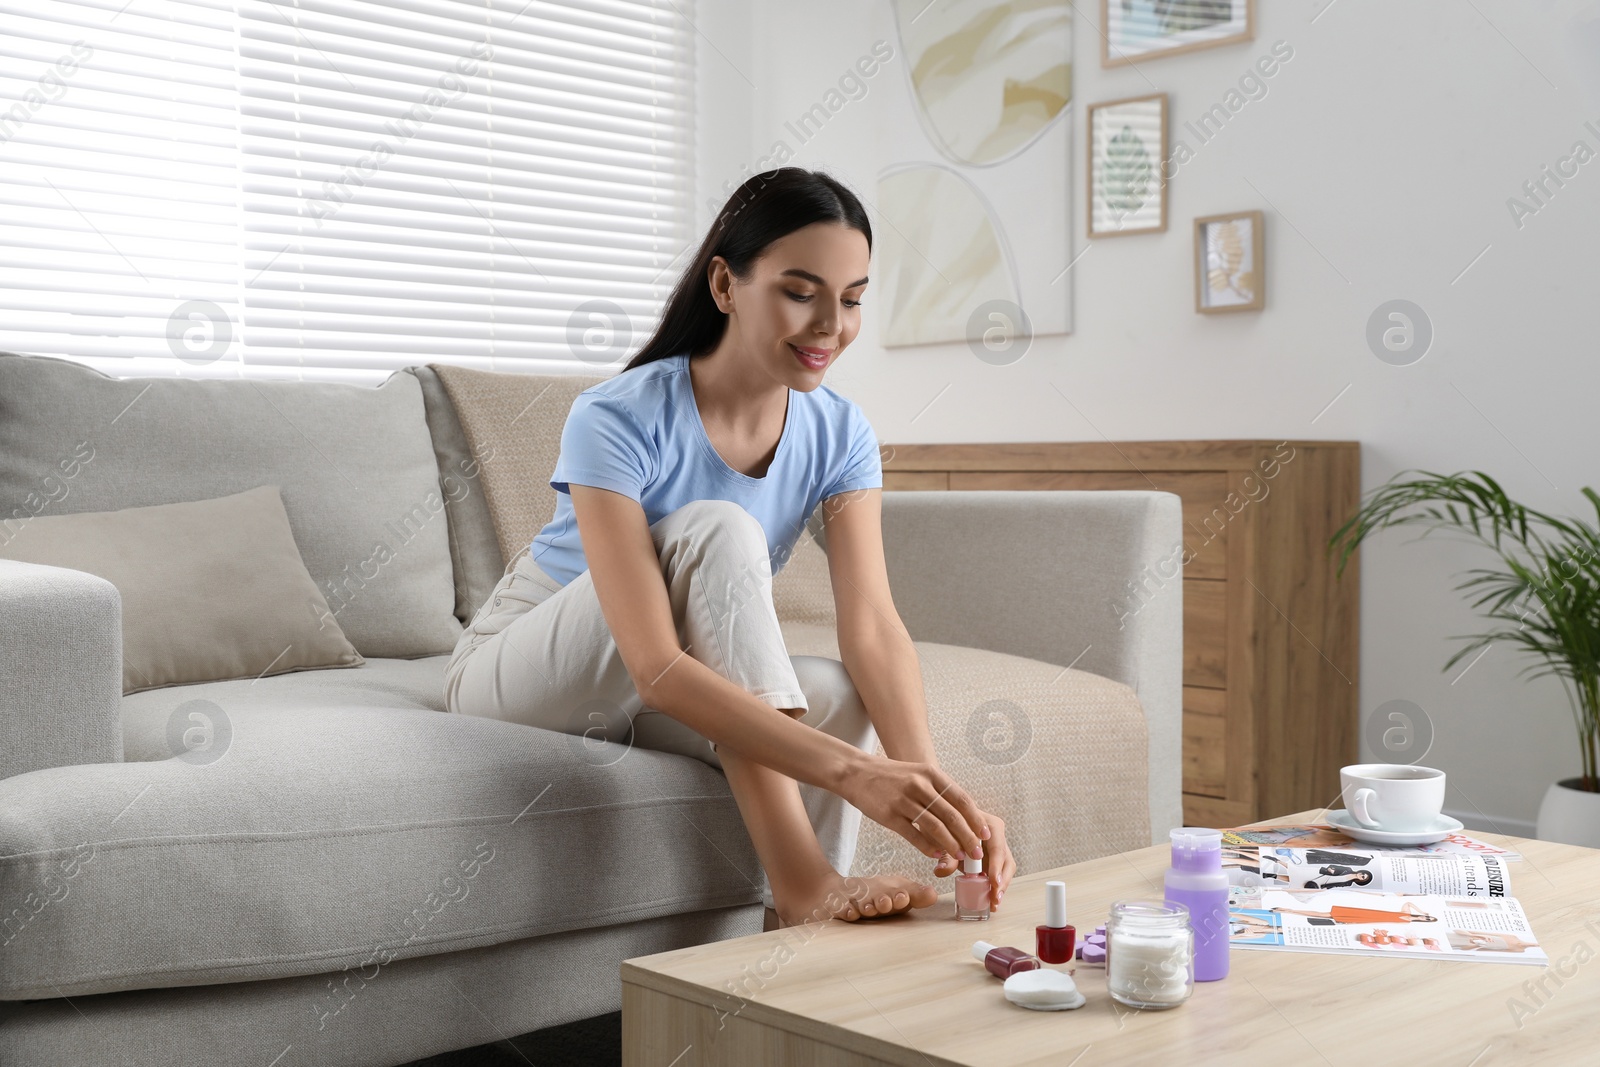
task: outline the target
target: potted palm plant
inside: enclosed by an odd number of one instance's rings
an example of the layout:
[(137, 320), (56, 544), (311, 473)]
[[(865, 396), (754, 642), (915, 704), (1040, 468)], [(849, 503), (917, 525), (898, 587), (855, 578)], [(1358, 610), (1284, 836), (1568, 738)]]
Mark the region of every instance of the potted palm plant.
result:
[[(1521, 672), (1531, 676), (1554, 675), (1563, 681), (1576, 723), (1582, 774), (1551, 784), (1539, 810), (1536, 834), (1542, 839), (1600, 847), (1600, 778), (1597, 774), (1597, 744), (1600, 740), (1600, 528), (1581, 519), (1558, 518), (1515, 503), (1489, 475), (1476, 471), (1445, 475), (1424, 471), (1404, 471), (1370, 493), (1358, 511), (1330, 538), (1329, 551), (1340, 549), (1338, 575), (1358, 545), (1375, 531), (1393, 526), (1414, 525), (1460, 533), (1490, 549), (1498, 558), (1497, 565), (1470, 569), (1457, 587), (1492, 626), (1485, 632), (1460, 638), (1468, 641), (1445, 663), (1445, 671), (1469, 654), (1494, 642), (1507, 643), (1533, 660)], [(1600, 496), (1587, 486), (1582, 492), (1600, 518)]]

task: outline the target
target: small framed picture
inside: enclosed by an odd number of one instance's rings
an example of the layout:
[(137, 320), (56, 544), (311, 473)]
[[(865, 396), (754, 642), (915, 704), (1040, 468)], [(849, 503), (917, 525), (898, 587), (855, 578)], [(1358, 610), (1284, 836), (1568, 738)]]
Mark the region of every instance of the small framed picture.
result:
[(1101, 0), (1101, 67), (1111, 67), (1254, 39), (1254, 0)]
[(1164, 232), (1167, 228), (1167, 201), (1164, 168), (1167, 140), (1167, 93), (1160, 93), (1091, 105), (1088, 110), (1088, 237), (1097, 237)]
[(1264, 261), (1263, 214), (1259, 209), (1242, 212), (1195, 218), (1195, 310), (1202, 313), (1260, 310), (1264, 307)]

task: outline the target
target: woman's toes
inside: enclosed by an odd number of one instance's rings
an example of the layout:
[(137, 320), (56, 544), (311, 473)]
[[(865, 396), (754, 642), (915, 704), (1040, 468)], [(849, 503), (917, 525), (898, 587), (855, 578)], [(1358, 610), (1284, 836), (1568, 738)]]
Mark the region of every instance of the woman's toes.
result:
[(925, 907), (937, 901), (938, 895), (934, 887), (921, 884), (912, 879), (898, 876), (882, 876), (869, 879), (837, 908), (836, 917), (846, 921), (882, 918), (905, 912), (909, 907)]

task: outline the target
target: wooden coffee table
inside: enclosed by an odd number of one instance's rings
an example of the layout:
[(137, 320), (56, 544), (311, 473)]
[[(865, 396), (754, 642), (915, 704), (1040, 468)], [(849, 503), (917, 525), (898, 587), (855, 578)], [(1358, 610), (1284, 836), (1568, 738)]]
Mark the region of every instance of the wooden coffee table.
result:
[[(625, 1067), (815, 1067), (1121, 1064), (1451, 1064), (1461, 1066), (1600, 1063), (1600, 851), (1485, 833), (1478, 836), (1515, 847), (1526, 859), (1512, 865), (1512, 892), (1524, 905), (1551, 963), (1549, 967), (1234, 950), (1228, 979), (1198, 985), (1186, 1005), (1162, 1012), (1132, 1012), (1110, 1000), (1102, 969), (1076, 965), (1075, 978), (1089, 1002), (1076, 1012), (1031, 1012), (1006, 1003), (1000, 983), (969, 955), (977, 939), (1033, 950), (1046, 879), (1066, 881), (1069, 919), (1082, 935), (1104, 922), (1113, 899), (1159, 898), (1169, 847), (1158, 846), (1016, 878), (1001, 908), (986, 922), (956, 922), (949, 893), (933, 906), (889, 919), (817, 923), (627, 960), (621, 964)], [(1312, 822), (1324, 813), (1313, 810), (1272, 822)]]

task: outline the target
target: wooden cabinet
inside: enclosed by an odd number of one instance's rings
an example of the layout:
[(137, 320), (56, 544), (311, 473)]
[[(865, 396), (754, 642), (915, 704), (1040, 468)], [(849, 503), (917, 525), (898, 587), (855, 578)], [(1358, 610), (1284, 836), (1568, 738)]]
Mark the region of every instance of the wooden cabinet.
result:
[(884, 489), (1164, 490), (1182, 498), (1184, 627), (1183, 756), (1184, 818), (1191, 825), (1223, 827), (1338, 804), (1340, 767), (1357, 759), (1359, 557), (1353, 557), (1341, 580), (1324, 546), (1360, 503), (1359, 443), (1340, 441), (1245, 441), (895, 445), (885, 448)]

